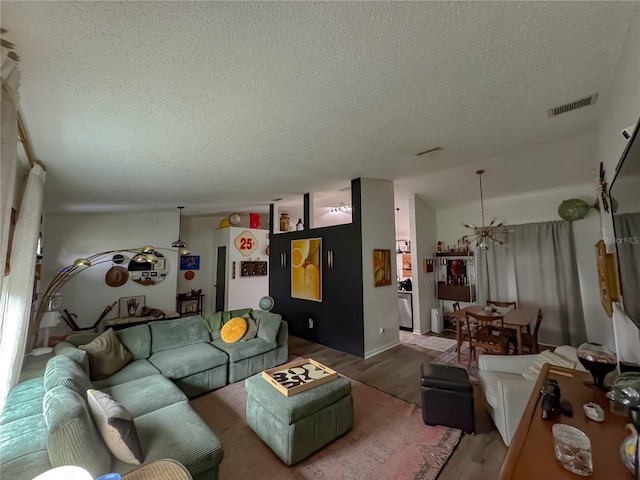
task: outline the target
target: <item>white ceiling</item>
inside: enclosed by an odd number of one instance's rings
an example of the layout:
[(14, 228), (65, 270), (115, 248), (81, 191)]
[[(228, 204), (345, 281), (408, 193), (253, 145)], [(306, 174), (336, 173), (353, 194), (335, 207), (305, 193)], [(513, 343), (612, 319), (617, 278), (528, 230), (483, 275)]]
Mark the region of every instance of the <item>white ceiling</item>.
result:
[[(308, 192), (330, 192), (349, 186), (349, 180), (360, 176), (398, 180), (399, 195), (416, 192), (437, 208), (477, 198), (476, 169), (494, 166), (500, 170), (493, 180), (515, 192), (589, 181), (591, 169), (574, 158), (554, 176), (541, 168), (530, 148), (568, 139), (575, 148), (596, 125), (598, 103), (549, 120), (545, 110), (606, 89), (623, 45), (635, 2), (52, 2), (1, 2), (2, 23), (21, 58), (21, 108), (35, 154), (47, 166), (46, 212), (155, 209), (185, 205), (184, 215), (246, 210)], [(446, 150), (419, 158), (412, 155), (439, 144)]]

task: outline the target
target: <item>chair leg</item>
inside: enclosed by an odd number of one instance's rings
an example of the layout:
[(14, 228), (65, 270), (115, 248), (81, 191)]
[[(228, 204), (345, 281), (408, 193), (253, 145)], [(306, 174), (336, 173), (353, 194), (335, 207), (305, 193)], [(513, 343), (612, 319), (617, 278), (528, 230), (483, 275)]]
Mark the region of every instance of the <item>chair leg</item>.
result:
[(468, 369), (470, 369), (471, 359), (472, 352), (475, 356), (475, 347), (471, 345), (471, 341), (470, 343), (468, 359)]

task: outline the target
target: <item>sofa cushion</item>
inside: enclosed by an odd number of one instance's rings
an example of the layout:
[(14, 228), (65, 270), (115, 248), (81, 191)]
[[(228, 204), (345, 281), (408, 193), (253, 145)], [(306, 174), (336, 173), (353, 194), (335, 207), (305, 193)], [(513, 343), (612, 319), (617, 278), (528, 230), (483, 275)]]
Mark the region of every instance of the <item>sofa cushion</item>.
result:
[[(198, 475), (217, 466), (221, 463), (224, 452), (222, 445), (213, 432), (190, 406), (187, 402), (180, 402), (152, 412), (135, 419), (136, 428), (145, 454), (145, 462), (149, 463), (161, 459), (171, 458), (183, 464), (195, 479)], [(112, 463), (112, 471), (116, 471), (122, 474), (130, 471), (136, 467), (117, 460)]]
[(89, 378), (82, 368), (74, 361), (70, 358), (64, 355), (57, 355), (50, 359), (47, 364), (45, 371), (43, 384), (45, 391), (49, 391), (58, 386), (63, 385), (68, 388), (81, 395), (83, 399), (86, 399), (86, 391), (93, 387)]
[(77, 347), (88, 352), (92, 380), (102, 380), (114, 374), (124, 367), (132, 359), (132, 355), (121, 343), (112, 328), (110, 328), (89, 343)]
[(170, 380), (166, 378), (161, 374), (157, 374), (102, 389), (102, 391), (108, 394), (115, 400), (121, 404), (131, 413), (133, 417), (137, 417), (172, 404), (187, 400), (185, 394)]
[(170, 320), (158, 322), (153, 322), (149, 324), (152, 339), (151, 348), (152, 354), (166, 350), (173, 349), (188, 345), (210, 341), (210, 336), (208, 328), (203, 318), (198, 315), (174, 320)]
[(87, 352), (78, 348), (74, 345), (70, 343), (66, 342), (60, 342), (54, 346), (54, 351), (55, 355), (66, 355), (80, 365), (87, 374), (90, 375), (90, 371), (89, 358)]
[(221, 338), (224, 342), (229, 343), (233, 343), (237, 342), (246, 334), (248, 326), (247, 325), (247, 320), (241, 317), (235, 317), (230, 320), (222, 327), (221, 332)]
[(279, 330), (282, 318), (281, 315), (266, 311), (256, 310), (251, 313), (253, 318), (257, 320), (258, 324), (258, 329), (257, 336), (271, 343), (276, 342), (277, 335)]
[(60, 385), (48, 391), (45, 395), (43, 403), (44, 407), (44, 417), (47, 427), (47, 443), (49, 456), (52, 466), (77, 465), (89, 471), (94, 477), (98, 477), (110, 471), (111, 461), (111, 454), (98, 432), (90, 415), (85, 401), (80, 395), (62, 385)]
[(148, 359), (151, 353), (151, 332), (149, 327), (147, 324), (143, 324), (116, 331), (116, 335), (124, 347), (131, 353), (134, 360), (144, 359)]
[(67, 342), (77, 346), (89, 343), (96, 338), (99, 334), (95, 332), (81, 332), (83, 333), (78, 333), (67, 336), (66, 341)]
[(277, 344), (267, 342), (266, 340), (259, 338), (255, 338), (246, 342), (241, 342), (229, 344), (220, 339), (212, 341), (211, 344), (227, 354), (230, 362), (237, 362), (241, 360), (259, 355), (277, 348)]
[(99, 390), (92, 389), (88, 390), (88, 404), (91, 415), (105, 443), (113, 455), (120, 460), (130, 464), (139, 465), (144, 461), (144, 457), (133, 419), (130, 412), (107, 394)]
[(45, 392), (43, 382), (43, 377), (39, 377), (17, 384), (10, 392), (7, 398), (0, 417), (0, 433), (2, 429), (2, 426), (18, 419), (42, 413), (42, 402)]
[(222, 314), (222, 318), (223, 324), (227, 322), (231, 319), (237, 317), (241, 317), (247, 313), (253, 312), (253, 308), (241, 308), (243, 309), (239, 309), (227, 311), (223, 311)]
[(4, 422), (0, 428), (0, 448), (2, 465), (0, 478), (5, 478), (5, 473), (4, 464), (8, 462), (22, 457), (27, 454), (43, 450), (47, 451), (47, 430), (42, 411), (42, 401), (41, 404), (40, 413), (33, 415), (19, 418), (11, 422)]
[(103, 389), (103, 388), (127, 382), (148, 376), (160, 374), (160, 371), (147, 360), (143, 359), (139, 360), (135, 360), (126, 365), (126, 366), (115, 374), (103, 380), (98, 380), (93, 383), (96, 388)]
[(222, 328), (222, 311), (212, 313), (207, 313), (203, 314), (203, 318), (205, 321), (211, 333), (218, 331)]
[(150, 357), (149, 361), (160, 370), (163, 375), (171, 379), (178, 379), (226, 364), (228, 360), (225, 354), (207, 343), (198, 343), (155, 353)]

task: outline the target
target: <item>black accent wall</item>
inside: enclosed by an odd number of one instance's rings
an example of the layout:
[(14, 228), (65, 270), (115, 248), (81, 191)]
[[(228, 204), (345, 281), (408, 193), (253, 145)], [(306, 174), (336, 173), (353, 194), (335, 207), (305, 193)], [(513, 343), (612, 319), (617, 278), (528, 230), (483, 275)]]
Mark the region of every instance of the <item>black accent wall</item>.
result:
[[(279, 220), (274, 217), (274, 208), (271, 208), (269, 275), (269, 291), (275, 302), (274, 312), (280, 313), (289, 325), (289, 332), (293, 335), (362, 357), (364, 356), (363, 280), (362, 265), (361, 210), (360, 180), (356, 179), (351, 181), (352, 207), (352, 224), (309, 229), (309, 213), (308, 194), (305, 199), (304, 219), (305, 231), (273, 234), (273, 225)], [(291, 240), (322, 237), (322, 302), (291, 298)], [(333, 251), (333, 269), (329, 265), (327, 251)], [(309, 328), (309, 318), (313, 319), (314, 328)], [(282, 253), (286, 259), (282, 263)]]

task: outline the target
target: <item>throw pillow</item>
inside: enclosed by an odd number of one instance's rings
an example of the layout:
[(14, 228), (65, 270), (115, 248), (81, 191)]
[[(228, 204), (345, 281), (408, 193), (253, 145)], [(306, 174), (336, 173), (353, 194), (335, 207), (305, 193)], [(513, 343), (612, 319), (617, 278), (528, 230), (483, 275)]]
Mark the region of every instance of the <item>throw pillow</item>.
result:
[(252, 312), (252, 316), (258, 323), (258, 329), (257, 336), (271, 343), (276, 343), (277, 335), (280, 328), (281, 320), (281, 315), (265, 311), (256, 310)]
[(226, 343), (234, 343), (240, 340), (244, 336), (247, 331), (247, 322), (244, 318), (240, 317), (235, 317), (225, 323), (221, 330), (221, 339)]
[(256, 337), (258, 329), (258, 326), (256, 322), (253, 318), (249, 317), (250, 318), (246, 319), (247, 325), (247, 330), (246, 334), (242, 337), (240, 341), (247, 341)]
[(548, 350), (546, 350), (537, 355), (536, 359), (531, 364), (522, 374), (523, 377), (528, 380), (533, 381), (537, 380), (543, 365), (547, 363), (567, 368), (574, 368), (575, 363), (567, 360), (564, 358)]
[(136, 429), (132, 416), (127, 410), (107, 394), (98, 390), (90, 389), (86, 392), (91, 415), (105, 443), (114, 456), (126, 463), (140, 465), (144, 460), (141, 444)]
[(112, 328), (110, 328), (87, 345), (81, 345), (77, 348), (84, 350), (88, 353), (92, 380), (102, 380), (116, 373), (124, 367), (132, 358), (131, 353), (121, 344)]

